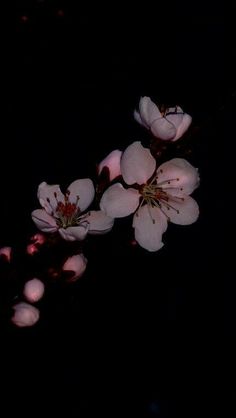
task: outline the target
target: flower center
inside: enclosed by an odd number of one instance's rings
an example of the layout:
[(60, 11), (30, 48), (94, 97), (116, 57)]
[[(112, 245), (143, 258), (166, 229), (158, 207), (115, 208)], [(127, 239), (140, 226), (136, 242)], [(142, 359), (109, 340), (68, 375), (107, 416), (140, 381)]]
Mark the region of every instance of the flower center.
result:
[(69, 201), (69, 197), (70, 193), (68, 190), (65, 194), (65, 200), (64, 202), (60, 201), (59, 202), (57, 198), (57, 194), (55, 191), (54, 195), (57, 201), (57, 204), (55, 216), (57, 219), (57, 223), (60, 228), (66, 228), (72, 226), (78, 226), (80, 223), (83, 217), (80, 216), (81, 211), (80, 210), (79, 205), (78, 207), (79, 196), (77, 196), (76, 203), (72, 203)]

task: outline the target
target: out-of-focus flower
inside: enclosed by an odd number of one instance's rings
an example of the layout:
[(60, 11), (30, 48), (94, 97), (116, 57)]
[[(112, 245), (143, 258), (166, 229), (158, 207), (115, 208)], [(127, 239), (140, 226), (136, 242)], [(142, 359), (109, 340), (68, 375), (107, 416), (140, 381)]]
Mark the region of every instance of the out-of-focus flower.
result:
[(23, 292), (24, 295), (27, 300), (32, 303), (39, 301), (42, 297), (43, 296), (45, 287), (43, 282), (40, 280), (36, 278), (34, 278), (25, 283), (24, 289)]
[(40, 314), (38, 309), (35, 307), (29, 304), (24, 302), (20, 302), (13, 307), (14, 310), (14, 314), (11, 320), (16, 326), (21, 327), (29, 327), (34, 325), (39, 319)]
[(8, 262), (12, 261), (11, 260), (12, 252), (12, 248), (10, 247), (3, 247), (1, 248), (0, 249), (0, 257), (6, 258), (4, 259)]
[(40, 233), (37, 233), (33, 235), (30, 239), (30, 241), (34, 243), (36, 245), (40, 246), (44, 244), (46, 240), (44, 235)]
[(113, 225), (113, 220), (100, 211), (93, 211), (85, 212), (93, 200), (95, 192), (93, 184), (90, 179), (81, 179), (73, 182), (68, 188), (64, 195), (61, 191), (59, 185), (49, 185), (44, 182), (39, 185), (38, 190), (38, 198), (43, 209), (37, 209), (32, 212), (32, 218), (38, 228), (44, 232), (54, 232), (58, 231), (63, 238), (68, 241), (82, 240), (86, 237), (87, 233), (98, 233), (102, 234), (110, 231)]
[(103, 160), (99, 163), (98, 168), (98, 174), (101, 174), (103, 168), (107, 167), (107, 168), (109, 171), (109, 180), (111, 181), (120, 175), (121, 175), (120, 166), (120, 161), (122, 153), (120, 150), (114, 150)]
[(178, 106), (165, 109), (165, 111), (160, 111), (157, 105), (148, 97), (141, 97), (139, 104), (139, 111), (135, 110), (134, 115), (136, 121), (151, 131), (154, 136), (162, 140), (166, 140), (175, 141), (182, 137), (189, 127), (192, 121), (192, 117), (186, 113)]
[(151, 154), (149, 149), (143, 147), (140, 142), (134, 142), (124, 152), (121, 159), (121, 172), (124, 180), (127, 185), (135, 185), (126, 189), (119, 183), (114, 184), (107, 189), (103, 195), (100, 204), (101, 209), (109, 216), (114, 218), (127, 216), (135, 212), (133, 220), (133, 226), (135, 230), (135, 238), (142, 247), (150, 251), (156, 251), (163, 247), (162, 238), (162, 234), (166, 231), (168, 221), (182, 225), (187, 225), (196, 221), (199, 215), (199, 209), (196, 201), (189, 196), (199, 184), (199, 179), (198, 170), (195, 168), (184, 159), (176, 158), (164, 163), (156, 169), (156, 162)]
[(73, 256), (72, 256), (67, 259), (62, 268), (65, 271), (70, 271), (74, 272), (74, 274), (70, 279), (70, 281), (73, 281), (77, 279), (82, 276), (86, 268), (87, 264), (87, 260), (83, 254), (78, 254)]
[(28, 244), (26, 248), (26, 251), (28, 255), (32, 255), (32, 256), (37, 253), (39, 252), (39, 251), (38, 247), (35, 244), (31, 243), (33, 244)]

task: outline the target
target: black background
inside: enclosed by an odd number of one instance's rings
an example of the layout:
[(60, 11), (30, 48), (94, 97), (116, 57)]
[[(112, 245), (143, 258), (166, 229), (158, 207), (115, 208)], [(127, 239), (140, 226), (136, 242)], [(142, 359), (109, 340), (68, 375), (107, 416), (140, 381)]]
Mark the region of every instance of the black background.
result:
[(116, 2), (109, 6), (75, 5), (69, 1), (20, 1), (6, 14), (3, 47), (1, 165), (1, 228), (0, 245), (12, 245), (21, 251), (30, 233), (35, 231), (30, 218), (31, 211), (38, 206), (36, 194), (38, 184), (42, 181), (67, 185), (76, 178), (95, 177), (95, 165), (114, 148), (123, 149), (134, 140), (140, 140), (147, 135), (133, 120), (133, 111), (141, 95), (149, 95), (155, 100), (172, 104), (178, 103), (193, 116), (192, 153), (187, 159), (200, 169), (201, 186), (195, 195), (201, 210), (199, 221), (190, 227), (170, 226), (165, 236), (165, 248), (154, 255), (128, 244), (130, 220), (117, 222), (112, 234), (91, 240), (87, 245), (88, 268), (84, 277), (74, 285), (50, 288), (41, 305), (41, 320), (33, 329), (15, 329), (6, 318), (10, 287), (1, 284), (2, 316), (2, 392), (9, 416), (16, 410), (34, 417), (39, 412), (72, 417), (129, 415), (137, 417), (212, 416), (218, 411), (223, 416), (235, 416), (235, 373), (234, 346), (236, 311), (233, 262), (234, 186), (235, 64), (234, 30), (235, 6), (203, 2), (162, 2), (135, 4), (131, 9)]

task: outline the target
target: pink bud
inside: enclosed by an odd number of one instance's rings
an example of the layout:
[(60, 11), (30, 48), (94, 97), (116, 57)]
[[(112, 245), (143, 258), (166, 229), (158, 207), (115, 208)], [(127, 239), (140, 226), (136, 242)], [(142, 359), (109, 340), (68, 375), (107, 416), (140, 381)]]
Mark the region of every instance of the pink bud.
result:
[(110, 181), (111, 181), (121, 174), (120, 166), (120, 162), (122, 153), (120, 150), (114, 150), (103, 160), (99, 163), (98, 168), (98, 174), (100, 174), (103, 168), (106, 167), (109, 169), (109, 177)]
[(27, 244), (27, 248), (26, 250), (27, 254), (32, 255), (36, 254), (39, 250), (38, 249), (36, 245), (34, 244), (29, 244), (28, 246)]
[(32, 303), (36, 302), (41, 299), (44, 293), (44, 284), (43, 282), (36, 278), (34, 278), (25, 283), (24, 289), (23, 292), (24, 295), (27, 300)]
[(15, 311), (13, 316), (11, 320), (16, 326), (21, 327), (26, 327), (33, 326), (39, 319), (40, 314), (38, 309), (28, 303), (20, 302), (13, 307)]
[(30, 238), (31, 243), (32, 242), (36, 245), (43, 245), (45, 241), (46, 240), (44, 235), (40, 233), (36, 233), (35, 235)]
[(64, 264), (62, 268), (65, 271), (70, 271), (74, 272), (74, 274), (70, 280), (72, 280), (72, 281), (82, 276), (86, 268), (87, 263), (87, 259), (85, 258), (83, 254), (79, 254), (68, 258), (66, 262)]
[(0, 248), (0, 257), (2, 256), (9, 262), (11, 261), (12, 249), (11, 247), (4, 247)]

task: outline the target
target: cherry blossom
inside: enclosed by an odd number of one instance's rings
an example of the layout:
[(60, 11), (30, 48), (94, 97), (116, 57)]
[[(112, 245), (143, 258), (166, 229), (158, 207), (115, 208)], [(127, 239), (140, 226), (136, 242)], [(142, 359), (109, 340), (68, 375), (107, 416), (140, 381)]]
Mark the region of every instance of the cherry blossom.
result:
[(135, 232), (135, 239), (142, 247), (150, 251), (156, 251), (163, 247), (162, 235), (167, 229), (168, 221), (182, 225), (187, 225), (196, 221), (199, 215), (199, 209), (195, 200), (189, 196), (199, 184), (199, 179), (198, 170), (188, 163), (185, 159), (175, 158), (162, 164), (156, 169), (156, 162), (151, 154), (149, 149), (143, 147), (140, 142), (134, 142), (124, 152), (121, 159), (121, 173), (126, 184), (133, 187), (124, 188), (121, 183), (117, 183), (109, 187), (102, 196), (100, 204), (101, 209), (109, 216), (116, 218), (127, 216), (134, 213), (133, 224)]
[(121, 175), (120, 166), (120, 161), (122, 153), (120, 150), (114, 150), (104, 159), (99, 163), (98, 168), (98, 174), (100, 174), (101, 173), (103, 168), (107, 167), (109, 171), (109, 180), (111, 181), (120, 175)]
[(44, 293), (44, 283), (40, 280), (36, 278), (34, 278), (25, 283), (24, 289), (23, 292), (24, 295), (27, 300), (32, 303), (39, 301), (42, 297)]
[(175, 141), (182, 137), (189, 127), (192, 121), (191, 116), (184, 112), (180, 106), (173, 107), (167, 108), (164, 110), (159, 110), (158, 106), (148, 97), (144, 96), (146, 97), (141, 97), (139, 104), (139, 111), (135, 110), (134, 115), (135, 120), (143, 126), (150, 130), (155, 137), (162, 140), (166, 140)]
[(29, 304), (24, 302), (21, 302), (12, 307), (14, 310), (14, 314), (11, 320), (16, 326), (21, 327), (26, 327), (33, 326), (39, 319), (40, 313), (39, 315), (39, 310), (35, 307)]
[(71, 278), (70, 280), (73, 281), (81, 277), (86, 269), (87, 264), (87, 260), (83, 254), (78, 254), (72, 256), (67, 259), (62, 268), (65, 271), (70, 271), (74, 272), (74, 274)]

